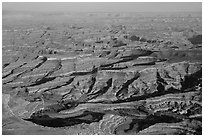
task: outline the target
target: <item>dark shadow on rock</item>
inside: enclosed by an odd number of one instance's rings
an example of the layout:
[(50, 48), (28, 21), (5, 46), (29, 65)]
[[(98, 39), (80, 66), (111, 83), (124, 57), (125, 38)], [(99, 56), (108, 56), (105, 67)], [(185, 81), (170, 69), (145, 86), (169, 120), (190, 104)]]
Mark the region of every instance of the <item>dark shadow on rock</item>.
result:
[(40, 116), (34, 117), (36, 116), (31, 116), (31, 118), (29, 119), (24, 119), (24, 120), (33, 122), (33, 123), (44, 126), (49, 127), (62, 127), (71, 126), (83, 123), (85, 123), (89, 124), (93, 122), (97, 122), (101, 120), (102, 119), (104, 114), (100, 113), (90, 112), (86, 111), (88, 112), (83, 112), (85, 113), (79, 116), (68, 118), (52, 118), (47, 115)]

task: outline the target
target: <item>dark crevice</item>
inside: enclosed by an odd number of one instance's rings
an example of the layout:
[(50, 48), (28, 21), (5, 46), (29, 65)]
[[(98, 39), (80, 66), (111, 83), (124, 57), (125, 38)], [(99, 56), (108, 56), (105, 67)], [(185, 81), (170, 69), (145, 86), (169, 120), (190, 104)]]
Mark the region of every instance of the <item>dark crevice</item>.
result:
[(47, 32), (48, 31), (44, 31), (42, 35), (39, 37), (42, 38)]
[[(140, 131), (146, 128), (148, 128), (148, 127), (157, 123), (174, 123), (182, 121), (181, 119), (177, 119), (173, 117), (169, 116), (160, 116), (162, 117), (158, 116), (160, 117), (155, 116), (157, 117), (152, 117), (145, 119), (147, 120), (142, 120), (138, 122), (139, 126), (138, 131)], [(137, 120), (133, 120), (133, 122), (137, 122)]]
[(188, 76), (185, 76), (185, 78), (183, 82), (180, 84), (182, 84), (182, 88), (183, 89), (179, 90), (172, 88), (170, 88), (167, 90), (166, 91), (164, 85), (167, 85), (168, 83), (167, 84), (163, 78), (162, 79), (159, 73), (157, 73), (157, 91), (153, 93), (147, 94), (140, 96), (133, 97), (121, 100), (118, 100), (111, 103), (118, 103), (129, 102), (139, 100), (146, 100), (144, 99), (155, 97), (164, 95), (169, 94), (185, 93), (190, 92), (194, 89), (194, 87), (200, 83), (201, 83), (202, 79), (201, 78), (202, 74), (202, 70), (199, 70), (199, 71), (195, 73)]
[(91, 72), (75, 72), (70, 75), (71, 76), (80, 76), (87, 75)]
[[(38, 68), (44, 63), (48, 60), (46, 59), (48, 58), (44, 57), (41, 59), (43, 61), (41, 62), (34, 67), (34, 69)], [(31, 69), (31, 71), (32, 71), (32, 70)]]
[(5, 78), (13, 74), (15, 70), (16, 70), (27, 64), (28, 63), (23, 63), (23, 64), (19, 66), (16, 68), (13, 69), (13, 71), (12, 69), (10, 73), (4, 76), (1, 77), (4, 78)]
[[(132, 61), (132, 60), (137, 58), (136, 56), (135, 58), (129, 57), (125, 57), (115, 63), (116, 64), (126, 62)], [(139, 56), (138, 55), (138, 57), (139, 57)]]
[(57, 77), (45, 77), (43, 78), (38, 81), (37, 81), (33, 84), (29, 85), (29, 87), (36, 86), (46, 83), (50, 81), (52, 81)]
[[(20, 73), (16, 76), (14, 77), (12, 81), (9, 82), (11, 82), (15, 80), (21, 76), (22, 75), (26, 73), (28, 73), (34, 70), (35, 69), (39, 68), (47, 59), (45, 56), (42, 60), (44, 60), (38, 64), (34, 67), (30, 69), (23, 71), (25, 72)], [(14, 69), (11, 71), (12, 72), (7, 75), (2, 78), (4, 78), (14, 73), (14, 70), (15, 70), (25, 65), (26, 64), (28, 63), (25, 63), (23, 64), (17, 68)]]
[(34, 70), (38, 68), (47, 61), (47, 58), (45, 57), (43, 57), (42, 62), (41, 62), (34, 67), (23, 72), (16, 76), (17, 77), (18, 77), (26, 73), (32, 72)]
[(77, 101), (78, 105), (80, 103), (87, 103), (87, 101), (95, 98), (102, 95), (108, 91), (108, 90), (112, 85), (112, 78), (110, 78), (106, 83), (107, 86), (104, 87), (98, 91), (94, 93), (84, 94), (84, 96), (80, 97)]
[(180, 84), (182, 84), (182, 90), (184, 90), (194, 87), (203, 81), (202, 80), (201, 78), (202, 76), (202, 70), (200, 70), (195, 73), (190, 75), (185, 76), (184, 81)]
[(104, 114), (102, 113), (90, 112), (86, 111), (88, 112), (83, 112), (85, 113), (79, 116), (68, 118), (52, 118), (47, 115), (45, 115), (38, 117), (32, 117), (28, 119), (24, 119), (24, 120), (33, 122), (33, 123), (44, 126), (49, 127), (56, 127), (54, 128), (61, 127), (71, 126), (75, 125), (85, 123), (89, 124), (93, 122), (98, 122), (102, 119)]
[(116, 93), (116, 97), (119, 99), (120, 99), (120, 95), (123, 94), (124, 90), (127, 91), (128, 90), (128, 86), (133, 82), (140, 77), (140, 75), (138, 72), (132, 79), (128, 80), (126, 80), (128, 81), (123, 84), (121, 89)]
[(127, 69), (129, 67), (126, 66), (124, 67), (115, 67), (105, 68), (100, 69), (102, 70), (118, 70)]
[[(143, 130), (151, 126), (152, 125), (159, 123), (175, 123), (183, 121), (181, 120), (183, 119), (178, 119), (174, 117), (168, 116), (156, 116), (150, 115), (152, 116), (149, 116), (145, 119), (139, 120), (141, 119), (131, 119), (133, 120), (129, 123), (125, 123), (129, 125), (129, 126), (128, 130), (127, 128), (123, 129), (124, 135), (125, 134), (134, 133), (138, 133), (138, 132)], [(121, 127), (128, 127), (124, 125), (120, 125), (119, 128), (121, 131), (122, 129)], [(114, 134), (117, 134), (118, 131), (117, 130), (118, 128), (116, 128)]]
[(151, 65), (155, 65), (155, 62), (150, 62), (146, 63), (135, 64), (132, 66), (144, 66)]
[(145, 100), (149, 98), (157, 97), (169, 94), (174, 94), (183, 93), (192, 92), (190, 91), (183, 91), (172, 88), (168, 89), (167, 91), (163, 91), (165, 90), (159, 92), (159, 91), (153, 93), (147, 94), (140, 96), (133, 97), (126, 99), (122, 100), (118, 100), (113, 102), (111, 102), (115, 104), (116, 103), (121, 103), (134, 101)]
[(96, 77), (93, 77), (92, 75), (91, 80), (91, 84), (89, 88), (87, 93), (89, 93), (87, 94), (91, 93), (92, 90), (96, 81)]
[(6, 63), (4, 64), (3, 65), (3, 69), (7, 67), (10, 63)]
[(58, 60), (56, 67), (53, 69), (48, 73), (47, 74), (46, 76), (50, 76), (51, 75), (56, 71), (60, 70), (62, 66), (61, 62), (62, 61)]
[(89, 75), (96, 74), (98, 72), (99, 68), (100, 67), (92, 67), (94, 68), (90, 71), (82, 72), (74, 72), (69, 76), (78, 76)]
[(56, 89), (60, 88), (64, 86), (66, 86), (72, 83), (75, 77), (72, 78), (68, 81), (63, 84), (50, 88), (46, 90), (44, 90), (44, 92)]
[(90, 100), (102, 95), (108, 91), (108, 90), (112, 85), (112, 78), (110, 78), (106, 83), (107, 86), (104, 87), (98, 91), (94, 93), (92, 93), (88, 95), (88, 99)]

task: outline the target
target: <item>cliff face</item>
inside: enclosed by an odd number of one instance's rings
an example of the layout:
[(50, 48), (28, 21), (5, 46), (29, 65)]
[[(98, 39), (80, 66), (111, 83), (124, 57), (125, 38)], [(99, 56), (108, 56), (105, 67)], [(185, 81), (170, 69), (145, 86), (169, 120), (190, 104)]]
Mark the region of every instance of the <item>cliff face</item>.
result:
[[(184, 134), (182, 133), (195, 134), (201, 132), (201, 116), (202, 104), (201, 100), (202, 64), (198, 63), (181, 62), (165, 65), (160, 65), (137, 69), (137, 67), (131, 67), (128, 69), (116, 70), (108, 66), (109, 69), (100, 65), (97, 67), (93, 66), (92, 69), (85, 71), (70, 71), (70, 73), (65, 72), (64, 64), (68, 63), (58, 60), (50, 61), (46, 58), (39, 57), (30, 62), (20, 60), (16, 61), (24, 64), (16, 63), (12, 63), (3, 69), (5, 73), (3, 80), (3, 88), (4, 108), (10, 117), (21, 119), (28, 121), (47, 127), (62, 127), (77, 126), (84, 123), (87, 127), (87, 131), (92, 130), (98, 134), (177, 134)], [(186, 127), (186, 124), (192, 125), (192, 127)], [(95, 130), (96, 126), (99, 129)], [(15, 64), (19, 64), (17, 67)], [(177, 128), (171, 128), (175, 126)]]
[[(83, 15), (84, 25), (78, 21), (83, 19), (77, 13), (76, 18), (67, 16), (71, 25), (67, 25), (67, 20), (59, 20), (63, 23), (54, 20), (62, 17), (48, 16), (49, 20), (39, 18), (32, 27), (32, 19), (24, 21), (27, 23), (31, 23), (28, 29), (20, 28), (14, 29), (17, 24), (5, 24), (8, 20), (4, 20), (2, 56), (2, 134), (48, 134), (52, 135), (71, 134), (91, 135), (96, 134), (102, 135), (125, 134), (131, 135), (170, 134), (191, 134), (193, 135), (202, 134), (202, 51), (200, 41), (195, 42), (198, 38), (193, 36), (201, 36), (198, 31), (199, 24), (194, 26), (190, 22), (198, 21), (198, 17), (187, 18), (190, 21), (183, 20), (179, 17), (168, 17), (172, 22), (163, 23), (163, 17), (150, 21), (153, 17), (144, 17), (144, 18), (126, 15), (114, 18), (104, 15), (100, 18), (94, 14), (90, 17)], [(116, 24), (108, 26), (107, 24), (116, 19), (120, 20)], [(179, 27), (179, 22), (187, 24), (189, 28), (183, 28), (183, 25)], [(20, 27), (24, 26), (22, 21), (18, 21)], [(147, 24), (154, 27), (148, 29)], [(9, 25), (12, 28), (6, 30)], [(93, 23), (93, 20), (99, 21)], [(45, 24), (48, 26), (39, 26)], [(167, 26), (171, 28), (166, 30)]]

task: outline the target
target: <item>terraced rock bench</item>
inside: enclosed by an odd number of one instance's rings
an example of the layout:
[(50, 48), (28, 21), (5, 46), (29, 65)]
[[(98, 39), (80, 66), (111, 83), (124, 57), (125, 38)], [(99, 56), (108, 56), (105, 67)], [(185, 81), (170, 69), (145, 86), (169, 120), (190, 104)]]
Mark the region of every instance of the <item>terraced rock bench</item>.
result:
[[(150, 67), (140, 70), (134, 69), (128, 72), (126, 70), (116, 71), (110, 71), (97, 69), (91, 73), (83, 73), (79, 75), (70, 75), (64, 76), (56, 75), (52, 77), (52, 75), (64, 67), (59, 61), (47, 61), (46, 58), (37, 58), (30, 69), (29, 65), (22, 62), (20, 66), (10, 65), (4, 68), (5, 73), (9, 70), (12, 70), (12, 74), (4, 75), (3, 81), (8, 81), (3, 83), (3, 95), (4, 99), (3, 108), (9, 114), (7, 118), (19, 119), (23, 123), (31, 122), (41, 127), (45, 128), (50, 127), (59, 130), (59, 127), (65, 127), (61, 131), (71, 134), (159, 134), (201, 134), (202, 125), (201, 121), (202, 117), (202, 85), (202, 63), (197, 63), (181, 62), (168, 65), (168, 64), (155, 67)], [(32, 76), (32, 72), (43, 73), (32, 80), (24, 79)], [(11, 83), (22, 81), (23, 78), (25, 81), (18, 85), (14, 86)], [(12, 75), (16, 78), (10, 81), (6, 80)], [(5, 125), (4, 129), (7, 130)]]

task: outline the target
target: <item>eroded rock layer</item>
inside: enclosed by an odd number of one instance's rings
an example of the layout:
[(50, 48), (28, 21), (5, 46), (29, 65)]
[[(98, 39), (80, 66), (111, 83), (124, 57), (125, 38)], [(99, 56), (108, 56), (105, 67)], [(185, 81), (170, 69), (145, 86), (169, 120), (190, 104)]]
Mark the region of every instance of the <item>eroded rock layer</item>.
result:
[[(29, 67), (24, 65), (19, 66), (15, 66), (11, 64), (2, 70), (9, 69), (12, 73), (6, 75), (3, 79), (3, 92), (6, 101), (5, 108), (17, 118), (32, 122), (47, 127), (66, 127), (83, 124), (104, 123), (99, 126), (98, 133), (105, 134), (167, 134), (171, 133), (176, 134), (197, 134), (201, 132), (201, 116), (202, 104), (201, 100), (202, 64), (198, 63), (181, 62), (172, 64), (141, 69), (132, 68), (127, 71), (126, 69), (118, 70), (103, 70), (104, 67), (98, 66), (86, 71), (74, 71), (67, 74), (63, 71), (63, 64), (60, 60), (56, 61), (49, 61), (46, 59), (38, 59), (34, 62), (40, 62), (36, 64), (31, 62)], [(190, 128), (184, 125), (193, 123), (197, 125)], [(29, 64), (25, 60), (24, 64)], [(162, 125), (163, 129), (158, 127)], [(171, 129), (172, 125), (176, 127)], [(105, 124), (107, 126), (101, 126)]]
[[(188, 17), (180, 15), (179, 18), (173, 16), (171, 17), (160, 18), (146, 17), (147, 21), (143, 18), (132, 15), (130, 16), (121, 14), (116, 16), (101, 14), (101, 23), (97, 22), (99, 19), (95, 15), (83, 14), (84, 24), (80, 24), (78, 20), (83, 17), (77, 14), (75, 18), (71, 18), (70, 15), (66, 15), (72, 25), (66, 25), (65, 20), (61, 23), (57, 20), (57, 25), (53, 25), (56, 15), (51, 15), (47, 16), (48, 22), (44, 22), (44, 18), (34, 23), (38, 24), (41, 21), (48, 26), (35, 26), (35, 28), (22, 28), (13, 26), (6, 23), (13, 19), (5, 18), (3, 23), (2, 70), (2, 134), (49, 134), (90, 135), (97, 134), (101, 135), (126, 134), (130, 135), (187, 134), (193, 135), (202, 134), (202, 62), (201, 35), (199, 31), (200, 20), (199, 16)], [(182, 26), (174, 26), (179, 22), (190, 24), (189, 29)], [(113, 25), (106, 25), (113, 20), (120, 19), (120, 23)], [(168, 18), (174, 18), (171, 23), (165, 25), (164, 20), (168, 23)], [(147, 28), (146, 24), (151, 24), (152, 28)], [(94, 23), (87, 19), (97, 20)], [(158, 33), (158, 35), (153, 34), (153, 30)], [(25, 22), (32, 22), (28, 18)], [(128, 23), (125, 19), (133, 21)], [(198, 24), (194, 26), (193, 21)], [(138, 21), (133, 25), (134, 20)], [(6, 29), (9, 25), (11, 28)], [(49, 20), (53, 21), (49, 24)], [(128, 25), (120, 25), (124, 23)], [(25, 25), (20, 24), (21, 27)], [(165, 29), (170, 26), (168, 30)]]

